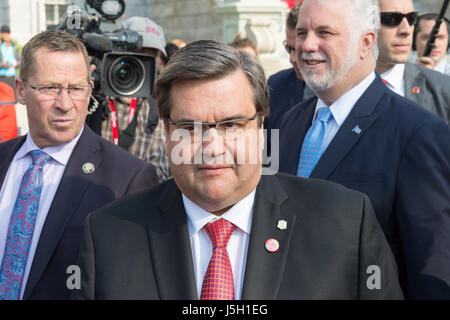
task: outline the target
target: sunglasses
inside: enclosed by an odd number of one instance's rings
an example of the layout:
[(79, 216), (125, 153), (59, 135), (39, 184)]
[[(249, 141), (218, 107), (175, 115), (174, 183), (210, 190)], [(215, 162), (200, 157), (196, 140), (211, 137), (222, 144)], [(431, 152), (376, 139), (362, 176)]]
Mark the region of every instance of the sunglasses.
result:
[(418, 13), (419, 12), (416, 11), (405, 14), (404, 14), (397, 12), (381, 12), (381, 24), (385, 26), (391, 27), (395, 27), (399, 25), (403, 20), (405, 18), (407, 19), (408, 23), (410, 26), (414, 25), (417, 21), (418, 17)]

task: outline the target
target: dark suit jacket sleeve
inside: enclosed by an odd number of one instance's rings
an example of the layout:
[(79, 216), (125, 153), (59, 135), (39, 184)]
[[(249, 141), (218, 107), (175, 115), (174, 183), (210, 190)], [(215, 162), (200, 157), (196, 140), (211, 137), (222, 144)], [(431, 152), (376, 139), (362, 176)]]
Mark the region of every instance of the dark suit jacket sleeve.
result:
[(93, 241), (91, 231), (90, 216), (88, 216), (83, 227), (82, 235), (81, 239), (80, 250), (77, 264), (80, 268), (81, 272), (81, 288), (72, 290), (71, 295), (72, 300), (95, 300), (95, 272), (94, 249)]
[(398, 282), (398, 274), (394, 257), (392, 253), (385, 237), (377, 220), (372, 206), (368, 197), (364, 194), (364, 209), (360, 233), (359, 282), (358, 286), (359, 290), (358, 295), (358, 299), (402, 299), (404, 298)]
[(125, 194), (131, 194), (136, 193), (145, 189), (151, 187), (158, 185), (158, 177), (155, 169), (152, 165), (148, 164), (137, 171), (135, 175), (131, 180), (126, 190)]
[(407, 270), (407, 284), (410, 294), (409, 298), (417, 299), (426, 298), (450, 299), (450, 140), (450, 128), (443, 122), (434, 119), (427, 122), (412, 135), (403, 153), (399, 171), (396, 209)]

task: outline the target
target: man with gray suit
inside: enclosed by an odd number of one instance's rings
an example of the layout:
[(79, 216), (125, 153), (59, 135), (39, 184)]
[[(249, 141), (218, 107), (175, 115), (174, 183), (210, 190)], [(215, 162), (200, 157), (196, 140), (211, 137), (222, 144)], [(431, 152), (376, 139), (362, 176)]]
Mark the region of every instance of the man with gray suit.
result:
[(414, 9), (412, 0), (380, 0), (379, 2), (381, 13), (381, 27), (378, 38), (379, 56), (377, 61), (376, 70), (381, 76), (387, 86), (395, 92), (411, 100), (445, 120), (447, 124), (450, 123), (450, 77), (444, 75), (439, 72), (408, 62), (407, 61), (412, 45), (413, 39), (414, 25), (417, 21), (418, 15)]

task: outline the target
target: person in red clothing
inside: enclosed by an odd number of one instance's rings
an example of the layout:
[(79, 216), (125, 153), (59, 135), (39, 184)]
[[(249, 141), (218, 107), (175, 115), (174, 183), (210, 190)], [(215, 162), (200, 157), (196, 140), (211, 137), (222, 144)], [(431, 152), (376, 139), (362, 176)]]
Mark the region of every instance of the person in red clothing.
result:
[(0, 143), (11, 139), (17, 137), (18, 131), (16, 119), (15, 104), (15, 96), (13, 88), (6, 83), (0, 81)]

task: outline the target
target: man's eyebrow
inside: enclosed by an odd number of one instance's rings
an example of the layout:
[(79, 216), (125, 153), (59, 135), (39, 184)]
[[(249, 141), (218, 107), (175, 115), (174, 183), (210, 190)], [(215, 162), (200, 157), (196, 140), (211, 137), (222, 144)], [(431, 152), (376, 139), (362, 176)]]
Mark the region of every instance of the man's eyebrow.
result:
[[(312, 29), (321, 30), (325, 30), (332, 29), (332, 27), (328, 25), (321, 25)], [(306, 28), (302, 26), (298, 26), (297, 28), (296, 26), (296, 31), (305, 30)]]
[[(218, 122), (229, 121), (239, 119), (244, 119), (248, 118), (244, 115), (239, 114), (237, 115), (232, 116), (219, 120), (220, 121), (215, 121)], [(197, 122), (201, 122), (203, 121), (190, 119), (185, 118), (181, 118), (181, 119), (175, 121), (171, 120), (173, 122), (185, 122), (190, 123)], [(208, 123), (210, 122), (202, 122), (204, 123)]]

